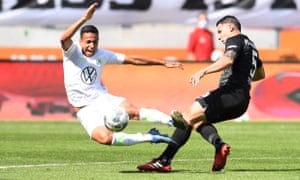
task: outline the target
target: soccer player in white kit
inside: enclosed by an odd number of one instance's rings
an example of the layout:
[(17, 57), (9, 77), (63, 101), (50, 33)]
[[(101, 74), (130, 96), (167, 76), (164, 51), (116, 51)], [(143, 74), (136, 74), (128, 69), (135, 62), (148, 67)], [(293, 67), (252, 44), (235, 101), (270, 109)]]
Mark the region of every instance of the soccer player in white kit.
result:
[(105, 64), (132, 64), (137, 65), (152, 64), (163, 65), (169, 68), (183, 68), (182, 64), (178, 62), (170, 62), (154, 58), (135, 56), (129, 56), (98, 48), (98, 31), (96, 27), (92, 25), (86, 25), (81, 28), (80, 33), (80, 38), (79, 42), (73, 42), (72, 38), (78, 29), (92, 17), (99, 3), (93, 3), (86, 11), (84, 15), (68, 28), (62, 35), (60, 39), (63, 55), (64, 81), (68, 100), (74, 107), (77, 117), (91, 138), (100, 144), (111, 145), (126, 146), (144, 142), (158, 143), (163, 142), (167, 143), (172, 141), (168, 136), (162, 135), (156, 130), (152, 130), (145, 134), (138, 133), (134, 134), (129, 134), (121, 132), (117, 133), (107, 129), (104, 124), (104, 116), (106, 109), (120, 106), (126, 110), (131, 120), (144, 120), (152, 122), (157, 122), (173, 126), (173, 122), (170, 116), (157, 110), (153, 109), (135, 107), (124, 98), (111, 95), (107, 91), (101, 82), (101, 76), (103, 68)]

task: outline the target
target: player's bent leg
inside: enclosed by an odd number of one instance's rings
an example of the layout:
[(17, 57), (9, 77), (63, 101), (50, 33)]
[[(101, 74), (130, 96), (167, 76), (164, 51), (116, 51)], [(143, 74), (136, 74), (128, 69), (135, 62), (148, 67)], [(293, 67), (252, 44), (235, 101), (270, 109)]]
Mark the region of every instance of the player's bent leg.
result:
[(130, 103), (126, 100), (127, 101), (123, 101), (120, 105), (121, 106), (125, 109), (129, 116), (129, 119), (132, 120), (139, 120), (139, 108)]
[(123, 101), (120, 106), (122, 106), (127, 112), (128, 113), (131, 120), (138, 120), (151, 122), (156, 123), (160, 123), (165, 124), (171, 126), (173, 126), (172, 121), (170, 116), (158, 110), (149, 108), (139, 108), (132, 104), (127, 101)]
[(121, 133), (123, 132), (115, 133), (113, 135), (112, 145), (117, 146), (128, 146), (140, 143), (148, 142), (153, 143), (167, 143), (172, 142), (172, 139), (166, 135), (160, 134), (160, 133), (157, 129), (153, 128), (147, 133), (145, 134), (139, 133), (133, 134)]
[(206, 121), (206, 119), (203, 107), (196, 101), (194, 102), (193, 102), (191, 106), (183, 113), (183, 117), (187, 120), (188, 124), (194, 126), (198, 125), (200, 121), (201, 122)]
[(172, 120), (170, 116), (158, 110), (149, 108), (140, 108), (139, 115), (141, 120), (147, 121), (149, 122), (165, 124), (171, 126), (173, 126)]
[(171, 116), (173, 121), (173, 125), (178, 128), (183, 130), (187, 130), (189, 126), (187, 122), (184, 118), (182, 114), (182, 113), (177, 110), (172, 110), (171, 112)]
[(141, 171), (147, 171), (166, 172), (170, 172), (172, 168), (171, 167), (171, 162), (174, 157), (179, 150), (188, 140), (190, 136), (192, 131), (192, 127), (189, 127), (188, 130), (183, 130), (178, 128), (177, 127), (172, 136), (174, 143), (169, 143), (167, 147), (161, 155), (157, 158), (152, 159), (151, 161), (145, 164), (138, 165), (137, 168)]
[(198, 123), (201, 122), (206, 121), (205, 113), (204, 115), (204, 110), (201, 105), (197, 102), (194, 102), (186, 111), (182, 113), (176, 110), (172, 110), (171, 115), (172, 118), (174, 122), (174, 126), (181, 129), (185, 130), (188, 129), (189, 126), (193, 126), (194, 127), (200, 124)]
[(112, 132), (109, 130), (104, 126), (99, 126), (97, 127), (92, 131), (91, 138), (97, 142), (101, 144), (107, 145), (111, 145), (112, 144), (113, 136), (113, 132)]
[(97, 126), (93, 131), (91, 135), (91, 138), (99, 143), (104, 145), (123, 146), (128, 146), (140, 143), (144, 143), (148, 142), (153, 143), (169, 143), (174, 141), (166, 134), (161, 134), (157, 129), (153, 128), (147, 133), (143, 134), (141, 133), (129, 134), (121, 132), (112, 132), (104, 127), (105, 126)]

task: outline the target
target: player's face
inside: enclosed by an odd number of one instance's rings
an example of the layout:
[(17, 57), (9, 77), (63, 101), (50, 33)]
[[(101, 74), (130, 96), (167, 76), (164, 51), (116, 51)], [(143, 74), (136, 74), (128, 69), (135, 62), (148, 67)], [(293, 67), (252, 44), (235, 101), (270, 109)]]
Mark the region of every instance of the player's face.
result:
[(90, 57), (94, 55), (97, 49), (98, 45), (98, 35), (94, 33), (88, 32), (90, 33), (83, 33), (80, 41), (80, 44), (82, 48), (82, 52), (85, 56)]
[(231, 24), (225, 23), (227, 24), (218, 24), (217, 28), (218, 40), (220, 40), (224, 45), (226, 41), (226, 40), (232, 36), (232, 28)]

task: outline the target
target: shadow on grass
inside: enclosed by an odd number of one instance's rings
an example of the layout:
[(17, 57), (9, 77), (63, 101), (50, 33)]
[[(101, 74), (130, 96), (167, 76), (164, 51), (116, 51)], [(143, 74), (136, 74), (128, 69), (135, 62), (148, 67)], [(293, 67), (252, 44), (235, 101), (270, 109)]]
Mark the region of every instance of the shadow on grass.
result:
[(119, 171), (119, 173), (130, 174), (148, 173), (156, 173), (167, 174), (182, 173), (204, 173), (208, 174), (212, 172), (204, 171), (189, 170), (177, 169), (175, 170), (170, 171), (172, 172), (158, 172), (152, 171), (154, 172), (149, 171), (145, 171), (133, 170), (123, 171)]
[(226, 172), (226, 171), (229, 172), (296, 172), (300, 171), (300, 168), (295, 168), (297, 169), (227, 169), (223, 171), (217, 172), (205, 171), (197, 170), (193, 170), (179, 169), (173, 170), (170, 172), (153, 172), (147, 171), (131, 170), (119, 171), (119, 173), (130, 174), (135, 174), (152, 173), (170, 174), (181, 173), (189, 173), (214, 174), (222, 174)]
[(300, 169), (298, 168), (294, 169), (228, 169), (225, 171), (240, 172), (287, 172), (300, 171)]

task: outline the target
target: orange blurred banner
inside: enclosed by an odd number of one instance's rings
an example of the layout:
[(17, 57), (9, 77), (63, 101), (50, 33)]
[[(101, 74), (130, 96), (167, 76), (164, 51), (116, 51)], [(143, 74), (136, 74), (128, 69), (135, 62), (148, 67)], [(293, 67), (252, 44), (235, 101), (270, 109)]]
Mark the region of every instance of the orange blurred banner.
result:
[[(0, 61), (1, 70), (0, 73), (0, 120), (74, 120), (75, 118), (72, 108), (67, 101), (63, 83), (63, 70), (61, 61), (49, 62), (39, 62), (29, 61), (25, 62), (7, 61)], [(185, 70), (173, 69), (169, 69), (159, 66), (108, 65), (103, 74), (103, 80), (110, 93), (119, 96), (126, 97), (129, 101), (138, 106), (156, 108), (164, 112), (168, 113), (173, 109), (183, 110), (189, 106), (197, 96), (202, 95), (211, 89), (217, 87), (220, 74), (215, 74), (209, 75), (202, 79), (197, 87), (193, 88), (188, 82), (189, 76), (211, 63), (190, 63), (186, 62), (184, 66)], [(246, 117), (252, 120), (283, 120), (287, 121), (300, 120), (300, 63), (265, 63), (267, 77), (265, 80), (254, 83), (251, 93), (252, 95), (252, 100), (247, 112)]]

